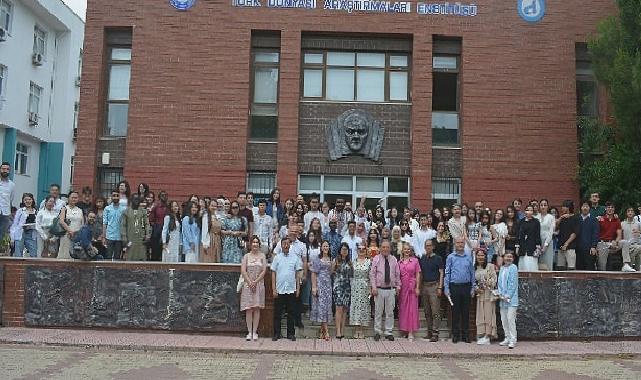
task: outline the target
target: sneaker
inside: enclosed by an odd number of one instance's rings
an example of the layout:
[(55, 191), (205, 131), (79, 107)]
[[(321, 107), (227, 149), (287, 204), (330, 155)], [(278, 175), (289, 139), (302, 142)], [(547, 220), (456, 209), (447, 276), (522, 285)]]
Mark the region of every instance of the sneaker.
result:
[(414, 341), (414, 337), (413, 334), (408, 334), (408, 341), (412, 342)]
[(374, 340), (376, 341), (380, 341), (381, 335), (378, 333), (377, 332), (374, 336)]
[(622, 272), (635, 272), (637, 271), (633, 268), (627, 263), (622, 267)]
[(256, 333), (254, 334), (253, 335), (253, 340), (256, 341), (258, 340), (258, 334)]
[(393, 335), (385, 335), (385, 339), (389, 341), (394, 341), (395, 339)]
[(250, 332), (249, 334), (247, 334), (245, 339), (247, 340), (245, 341), (251, 341), (253, 336)]
[(477, 345), (490, 345), (490, 340), (489, 338), (485, 336), (477, 340)]
[(508, 346), (510, 342), (506, 339), (504, 340), (498, 344), (500, 345), (498, 346)]
[(511, 342), (508, 344), (508, 348), (510, 349), (514, 349), (515, 347), (515, 342)]

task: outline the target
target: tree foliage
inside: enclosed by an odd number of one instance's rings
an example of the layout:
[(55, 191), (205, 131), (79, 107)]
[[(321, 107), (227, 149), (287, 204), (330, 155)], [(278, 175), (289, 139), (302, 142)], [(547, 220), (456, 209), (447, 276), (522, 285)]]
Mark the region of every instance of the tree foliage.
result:
[(615, 122), (611, 125), (605, 125), (594, 120), (584, 119), (578, 120), (581, 134), (581, 166), (579, 172), (581, 185), (585, 192), (599, 191), (604, 199), (610, 199), (620, 206), (632, 205), (641, 201), (641, 0), (617, 0), (618, 15), (609, 17), (600, 23), (596, 34), (588, 43), (595, 75), (598, 81), (606, 88)]

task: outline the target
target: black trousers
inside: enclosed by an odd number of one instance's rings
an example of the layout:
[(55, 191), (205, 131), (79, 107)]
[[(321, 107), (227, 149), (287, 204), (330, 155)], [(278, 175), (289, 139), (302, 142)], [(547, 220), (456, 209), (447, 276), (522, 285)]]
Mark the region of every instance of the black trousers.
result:
[(106, 254), (105, 259), (112, 260), (121, 260), (122, 250), (123, 246), (123, 242), (119, 240), (107, 240)]
[(452, 338), (465, 339), (469, 338), (469, 324), (470, 316), (469, 318), (471, 298), (471, 283), (459, 284), (450, 283), (449, 287), (450, 289), (450, 295), (453, 303), (452, 312)]
[(151, 258), (150, 256), (151, 261), (162, 261), (162, 230), (163, 226), (160, 224), (154, 224), (152, 227), (152, 231), (150, 240), (151, 254)]
[(274, 300), (274, 305), (275, 305), (273, 326), (274, 330), (274, 336), (281, 337), (281, 323), (283, 311), (287, 310), (287, 337), (295, 336), (295, 327), (294, 323), (295, 317), (295, 310), (296, 298), (295, 294), (279, 294)]
[(587, 270), (592, 271), (596, 270), (597, 257), (590, 255), (590, 249), (580, 248), (576, 247), (576, 270)]

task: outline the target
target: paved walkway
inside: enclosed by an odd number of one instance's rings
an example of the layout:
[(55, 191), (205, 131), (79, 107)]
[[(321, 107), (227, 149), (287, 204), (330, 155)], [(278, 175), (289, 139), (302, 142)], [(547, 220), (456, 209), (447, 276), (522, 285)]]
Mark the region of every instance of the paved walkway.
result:
[(81, 330), (30, 328), (0, 328), (0, 343), (11, 344), (24, 344), (92, 347), (96, 348), (162, 351), (186, 351), (240, 353), (262, 353), (269, 354), (292, 353), (310, 355), (333, 355), (346, 357), (361, 356), (439, 357), (474, 358), (486, 356), (501, 357), (620, 357), (641, 356), (641, 341), (605, 342), (519, 342), (516, 349), (510, 350), (495, 343), (490, 346), (480, 346), (474, 344), (443, 342), (431, 343), (420, 340), (411, 343), (406, 339), (398, 339), (393, 342), (383, 340), (376, 342), (372, 339), (346, 339), (339, 341), (334, 339), (328, 342), (315, 339), (300, 339), (295, 342), (284, 339), (274, 342), (267, 338), (261, 338), (256, 342), (246, 342), (242, 337), (155, 332), (127, 332), (108, 330)]
[(137, 380), (145, 379), (162, 380), (268, 380), (423, 380), (427, 379), (452, 380), (630, 380), (641, 378), (641, 366), (636, 359), (612, 357), (604, 358), (551, 358), (543, 360), (529, 357), (513, 358), (431, 358), (345, 357), (312, 355), (229, 353), (173, 351), (140, 351), (34, 345), (0, 345), (0, 379), (7, 380)]

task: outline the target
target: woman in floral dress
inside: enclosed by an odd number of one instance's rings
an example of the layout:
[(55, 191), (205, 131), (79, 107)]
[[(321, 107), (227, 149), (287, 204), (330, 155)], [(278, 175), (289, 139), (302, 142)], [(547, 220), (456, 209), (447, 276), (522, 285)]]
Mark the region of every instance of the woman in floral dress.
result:
[(321, 244), (320, 250), (321, 252), (317, 257), (310, 257), (311, 262), (312, 305), (310, 319), (314, 322), (321, 323), (320, 338), (325, 340), (329, 340), (328, 324), (332, 318), (332, 280), (331, 282), (332, 266), (329, 242), (325, 240)]
[(335, 274), (333, 290), (334, 302), (336, 309), (336, 338), (340, 340), (344, 335), (344, 328), (346, 320), (346, 314), (350, 307), (351, 293), (351, 278), (353, 274), (352, 264), (350, 260), (351, 255), (349, 247), (347, 243), (341, 243), (339, 253), (333, 263), (333, 271)]
[(244, 280), (244, 285), (241, 292), (240, 305), (241, 311), (246, 311), (246, 321), (248, 332), (245, 340), (249, 341), (258, 339), (257, 331), (260, 319), (260, 309), (264, 309), (265, 305), (265, 293), (264, 278), (267, 268), (267, 261), (265, 256), (260, 250), (261, 241), (257, 236), (253, 236), (250, 241), (251, 249), (249, 253), (242, 258), (241, 273)]
[(357, 258), (353, 265), (354, 277), (351, 286), (350, 325), (357, 326), (354, 338), (364, 338), (363, 328), (369, 325), (371, 317), (371, 309), (369, 296), (370, 294), (370, 284), (369, 277), (371, 261), (367, 256), (367, 250), (364, 245), (360, 245)]
[(247, 230), (248, 226), (247, 219), (239, 215), (239, 203), (236, 201), (232, 201), (230, 207), (230, 216), (223, 221), (221, 234), (223, 235), (222, 242), (223, 246), (222, 253), (222, 263), (230, 263), (239, 264), (245, 252), (245, 248), (242, 246), (244, 242), (243, 238), (247, 235)]

